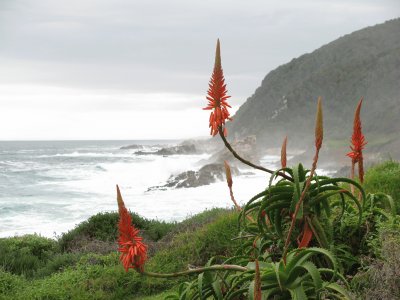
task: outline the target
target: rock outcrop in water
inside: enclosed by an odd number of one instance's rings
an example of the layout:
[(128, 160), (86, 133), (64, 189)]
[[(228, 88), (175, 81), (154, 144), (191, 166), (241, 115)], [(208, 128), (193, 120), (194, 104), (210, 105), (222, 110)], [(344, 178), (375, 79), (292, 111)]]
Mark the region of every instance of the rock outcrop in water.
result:
[[(190, 170), (179, 174), (175, 176), (171, 176), (168, 180), (166, 184), (161, 186), (150, 187), (147, 191), (158, 190), (163, 190), (169, 188), (184, 188), (197, 187), (210, 184), (215, 182), (220, 181), (225, 179), (225, 169), (223, 164), (209, 164), (204, 166), (197, 171)], [(231, 167), (231, 171), (233, 175), (239, 175), (239, 170), (235, 167)]]
[(161, 148), (161, 149), (154, 152), (146, 151), (139, 151), (134, 154), (139, 155), (150, 155), (148, 154), (155, 155), (160, 155), (164, 156), (173, 155), (186, 155), (199, 154), (198, 150), (196, 149), (195, 145), (191, 144), (183, 144), (185, 145), (180, 145), (168, 147)]
[(124, 146), (120, 147), (120, 150), (130, 150), (134, 149), (132, 150), (142, 149), (144, 148), (143, 145), (131, 144), (133, 145)]

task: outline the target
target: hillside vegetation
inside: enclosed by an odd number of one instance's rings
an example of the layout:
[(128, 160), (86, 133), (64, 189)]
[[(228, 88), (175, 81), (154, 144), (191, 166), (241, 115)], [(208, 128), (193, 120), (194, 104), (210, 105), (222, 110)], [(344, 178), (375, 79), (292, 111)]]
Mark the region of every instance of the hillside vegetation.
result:
[(360, 97), (364, 96), (364, 106), (362, 114), (364, 132), (369, 142), (367, 152), (381, 152), (383, 156), (390, 152), (392, 158), (400, 159), (400, 38), (400, 19), (395, 19), (376, 26), (366, 28), (344, 36), (308, 54), (303, 55), (271, 71), (264, 79), (261, 85), (255, 92), (239, 109), (228, 126), (231, 138), (255, 135), (262, 146), (280, 146), (283, 136), (288, 135), (291, 147), (304, 148), (310, 144), (314, 122), (309, 116), (315, 114), (315, 101), (318, 96), (322, 96), (324, 103), (325, 146), (330, 147), (346, 146), (352, 130), (353, 111)]

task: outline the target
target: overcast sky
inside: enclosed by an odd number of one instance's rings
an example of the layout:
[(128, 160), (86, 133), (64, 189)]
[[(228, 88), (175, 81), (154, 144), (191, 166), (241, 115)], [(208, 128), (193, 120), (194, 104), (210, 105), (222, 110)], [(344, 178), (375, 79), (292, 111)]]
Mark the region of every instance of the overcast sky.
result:
[(255, 90), (268, 72), (302, 54), (310, 52), (343, 35), (400, 16), (400, 0), (319, 0), (314, 1), (262, 0), (253, 1), (185, 0), (151, 0), (147, 1), (119, 0), (0, 0), (0, 140), (65, 139), (134, 139), (183, 138), (208, 135), (208, 112), (200, 109), (206, 105), (205, 95), (213, 65), (216, 38), (221, 38), (222, 63), (232, 104), (236, 110)]

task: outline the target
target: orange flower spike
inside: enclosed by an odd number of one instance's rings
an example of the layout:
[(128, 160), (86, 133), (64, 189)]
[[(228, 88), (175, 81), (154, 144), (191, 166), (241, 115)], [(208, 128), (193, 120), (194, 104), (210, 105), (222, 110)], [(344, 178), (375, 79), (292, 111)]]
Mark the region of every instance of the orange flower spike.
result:
[(286, 152), (287, 144), (287, 136), (286, 136), (283, 142), (281, 150), (281, 166), (282, 168), (286, 168), (287, 164), (287, 150)]
[(367, 143), (363, 134), (362, 133), (362, 129), (360, 115), (361, 108), (363, 100), (362, 96), (355, 111), (353, 130), (352, 138), (351, 139), (351, 143), (352, 145), (350, 147), (352, 151), (347, 154), (352, 160), (354, 164), (355, 163), (359, 162), (362, 157), (362, 151)]
[(139, 271), (143, 271), (144, 264), (147, 259), (147, 246), (142, 241), (142, 237), (138, 236), (139, 230), (133, 226), (131, 216), (126, 208), (121, 195), (118, 185), (117, 186), (117, 200), (119, 211), (119, 221), (118, 225), (119, 229), (119, 236), (118, 240), (119, 248), (118, 250), (121, 254), (120, 259), (127, 273), (130, 268), (135, 269), (135, 268)]
[(319, 150), (321, 148), (323, 139), (323, 121), (322, 102), (322, 98), (320, 97), (318, 98), (317, 109), (316, 117), (315, 134), (315, 145), (317, 150)]
[[(210, 129), (211, 127), (211, 135), (215, 136), (218, 132), (219, 127), (224, 126), (226, 120), (231, 120), (229, 110), (228, 112), (228, 107), (231, 108), (227, 101), (230, 96), (227, 95), (227, 91), (224, 77), (221, 63), (220, 46), (219, 38), (217, 42), (216, 51), (214, 69), (210, 80), (209, 87), (207, 94), (208, 105), (202, 109), (207, 110), (213, 110), (210, 115), (209, 124)], [(226, 133), (225, 127), (223, 132)]]

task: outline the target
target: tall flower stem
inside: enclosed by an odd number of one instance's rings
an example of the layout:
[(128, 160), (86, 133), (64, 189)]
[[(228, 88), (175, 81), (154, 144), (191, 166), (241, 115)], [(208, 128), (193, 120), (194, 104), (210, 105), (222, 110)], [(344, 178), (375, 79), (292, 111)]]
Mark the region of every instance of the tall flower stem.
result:
[(206, 271), (228, 271), (226, 270), (233, 271), (244, 272), (248, 271), (248, 268), (236, 265), (233, 265), (223, 264), (221, 265), (215, 265), (207, 267), (193, 269), (179, 272), (169, 273), (159, 273), (151, 272), (143, 270), (144, 271), (137, 270), (140, 274), (152, 277), (161, 278), (170, 278), (188, 275), (193, 274), (202, 273)]
[[(229, 187), (230, 195), (231, 199), (234, 204), (235, 207), (238, 212), (241, 212), (242, 210), (242, 209), (237, 202), (234, 197), (232, 186), (227, 186)], [(247, 219), (251, 222), (255, 222), (255, 221), (252, 216), (248, 215), (246, 215)]]
[(233, 202), (235, 207), (238, 212), (240, 212), (242, 209), (236, 201), (234, 197), (233, 191), (231, 185), (229, 188), (231, 201)]
[[(220, 136), (224, 143), (226, 147), (233, 155), (236, 158), (243, 163), (249, 166), (262, 171), (272, 174), (276, 173), (275, 172), (266, 168), (254, 164), (247, 160), (243, 158), (234, 150), (230, 144), (226, 139), (221, 125), (218, 129)], [(291, 177), (281, 172), (277, 172), (276, 174), (292, 182), (293, 180)]]
[(317, 165), (317, 163), (319, 155), (319, 149), (317, 149), (315, 154), (311, 171), (309, 176), (307, 179), (306, 184), (300, 196), (300, 198), (296, 205), (294, 213), (292, 219), (287, 237), (285, 243), (283, 255), (284, 260), (286, 263), (286, 257), (288, 250), (292, 233), (293, 232), (297, 217), (299, 211), (302, 203), (311, 184), (311, 181), (314, 176)]
[(293, 230), (296, 223), (297, 216), (301, 206), (305, 198), (307, 192), (311, 184), (312, 179), (313, 179), (319, 157), (319, 152), (321, 148), (323, 139), (323, 121), (322, 102), (322, 98), (319, 96), (317, 106), (316, 120), (315, 131), (315, 154), (312, 166), (309, 177), (307, 178), (305, 186), (296, 205), (294, 213), (292, 219), (287, 237), (285, 243), (283, 254), (283, 259), (286, 263), (286, 257), (288, 250)]
[[(224, 161), (225, 170), (226, 174), (227, 183), (230, 193), (230, 197), (237, 211), (240, 212), (242, 209), (235, 199), (233, 192), (233, 183), (232, 176), (231, 172), (230, 167), (227, 161)], [(255, 221), (251, 216), (247, 215), (247, 219), (251, 221), (251, 222), (255, 222)]]

